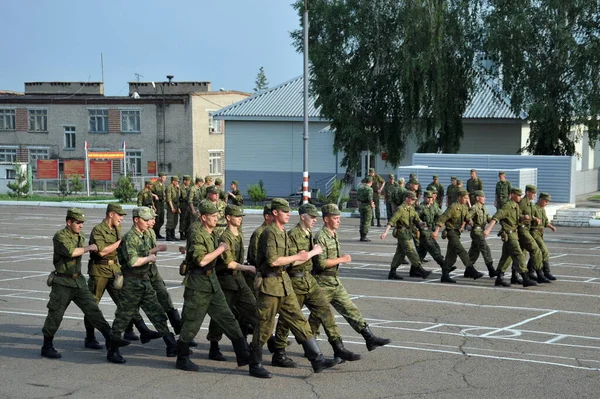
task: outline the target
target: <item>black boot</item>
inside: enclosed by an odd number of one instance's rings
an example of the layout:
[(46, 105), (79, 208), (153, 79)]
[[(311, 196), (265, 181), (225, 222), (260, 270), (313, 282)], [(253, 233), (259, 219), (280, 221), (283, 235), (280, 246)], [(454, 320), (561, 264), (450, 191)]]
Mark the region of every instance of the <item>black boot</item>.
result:
[(412, 265), (409, 274), (410, 277), (420, 277), (424, 279), (428, 277), (431, 272), (430, 270), (423, 269), (421, 266), (417, 267), (412, 267)]
[(536, 286), (537, 284), (535, 280), (530, 279), (529, 275), (526, 271), (525, 273), (521, 273), (521, 275), (523, 283), (522, 282), (523, 287)]
[(84, 343), (85, 348), (91, 349), (98, 350), (104, 349), (104, 346), (99, 343), (96, 339), (95, 334), (95, 330), (93, 326), (89, 325), (86, 319), (86, 317), (84, 317), (84, 321), (86, 332), (86, 337)]
[(182, 322), (181, 317), (177, 309), (173, 308), (166, 313), (168, 317), (170, 323), (176, 335), (179, 335), (181, 330), (181, 326)]
[(271, 365), (275, 367), (290, 368), (297, 368), (297, 363), (289, 357), (288, 358), (284, 348), (275, 348), (272, 358)]
[(489, 263), (491, 264), (487, 264), (486, 266), (488, 270), (489, 277), (492, 278), (496, 277), (497, 275), (497, 273), (493, 265), (493, 263)]
[(45, 334), (44, 338), (43, 345), (41, 349), (41, 356), (48, 358), (54, 359), (58, 359), (62, 357), (62, 355), (58, 352), (56, 350), (53, 346), (53, 336), (46, 336)]
[(340, 358), (336, 357), (332, 359), (330, 358), (325, 358), (321, 352), (315, 339), (316, 338), (312, 338), (302, 343), (305, 354), (307, 358), (311, 363), (314, 373), (319, 373), (328, 368), (330, 368), (341, 362)]
[(139, 338), (135, 333), (133, 330), (133, 319), (127, 326), (123, 334), (123, 339), (127, 340), (128, 341), (135, 341), (139, 340)]
[(156, 331), (150, 330), (142, 319), (138, 321), (134, 324), (140, 333), (140, 339), (142, 344), (145, 344), (151, 341), (151, 340), (161, 338), (161, 334)]
[(531, 257), (530, 257), (527, 263), (527, 266), (529, 277), (534, 280), (537, 278), (536, 275)]
[(523, 281), (519, 275), (517, 273), (516, 269), (513, 267), (511, 271), (511, 284), (522, 284), (523, 282)]
[(381, 222), (380, 224), (380, 220), (378, 217), (377, 222), (377, 227), (382, 227)]
[(342, 359), (344, 361), (353, 361), (360, 360), (361, 356), (346, 349), (343, 344), (341, 338), (337, 340), (330, 343), (333, 349), (334, 353), (334, 357)]
[(371, 240), (367, 238), (366, 234), (361, 234), (360, 242), (361, 241), (366, 242), (370, 242)]
[(275, 337), (272, 335), (267, 341), (267, 347), (269, 351), (271, 354), (275, 353), (276, 348), (275, 347)]
[(176, 344), (177, 355), (176, 364), (176, 368), (186, 371), (199, 371), (199, 366), (192, 362), (189, 358), (190, 351), (189, 344), (182, 341), (178, 340)]
[(244, 336), (239, 338), (232, 341), (233, 348), (236, 355), (237, 366), (243, 366), (248, 365), (250, 361), (249, 356), (249, 351), (247, 342)]
[(210, 347), (208, 357), (210, 360), (221, 361), (226, 361), (226, 359), (222, 353), (220, 351), (219, 343), (216, 341), (210, 341)]
[(121, 355), (119, 351), (119, 340), (109, 340), (111, 341), (107, 341), (108, 345), (107, 350), (107, 360), (113, 363), (121, 364), (126, 363), (126, 359), (124, 359)]
[(498, 273), (496, 277), (495, 283), (495, 287), (496, 286), (510, 287), (511, 284), (505, 280), (504, 279), (504, 273)]
[(366, 341), (367, 348), (370, 352), (378, 347), (386, 345), (391, 342), (389, 339), (381, 338), (374, 335), (368, 326), (363, 329), (360, 333)]
[(249, 375), (259, 378), (272, 378), (272, 374), (265, 369), (262, 364), (262, 348), (255, 348), (250, 344), (249, 351), (250, 362), (249, 367)]
[(540, 283), (551, 283), (551, 281), (547, 278), (545, 276), (542, 269), (538, 269), (537, 271), (536, 269), (537, 278), (537, 282)]
[(160, 234), (160, 229), (154, 229), (157, 239), (162, 239), (165, 237)]
[(451, 277), (448, 270), (442, 270), (441, 282), (448, 283), (456, 283), (457, 281)]
[(396, 269), (391, 269), (388, 275), (388, 279), (393, 280), (403, 280), (403, 277), (397, 274), (397, 273)]
[(166, 241), (175, 241), (174, 232), (175, 231), (171, 229), (167, 229), (166, 232)]
[(550, 269), (549, 262), (545, 261), (543, 263), (543, 267), (542, 269), (544, 274), (546, 278), (552, 281), (556, 280), (556, 277), (552, 275)]
[(193, 339), (188, 343), (190, 347), (197, 347), (198, 345), (198, 343)]
[(474, 266), (470, 266), (465, 269), (465, 271), (464, 276), (470, 278), (474, 278), (472, 279), (476, 280), (482, 277), (483, 275), (484, 274), (476, 270)]
[[(166, 356), (169, 357), (173, 357), (177, 356), (177, 344), (173, 334), (169, 334), (162, 337), (166, 345)], [(190, 353), (188, 349), (188, 356), (189, 354)]]

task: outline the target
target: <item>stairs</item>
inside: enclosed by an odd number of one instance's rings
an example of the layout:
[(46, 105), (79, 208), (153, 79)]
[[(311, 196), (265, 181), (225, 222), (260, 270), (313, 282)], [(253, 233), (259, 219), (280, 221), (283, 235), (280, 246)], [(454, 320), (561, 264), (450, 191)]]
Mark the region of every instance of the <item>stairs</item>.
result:
[(600, 217), (600, 209), (596, 208), (571, 208), (569, 209), (558, 209), (551, 223), (557, 226), (580, 227), (590, 227), (590, 219), (594, 219)]

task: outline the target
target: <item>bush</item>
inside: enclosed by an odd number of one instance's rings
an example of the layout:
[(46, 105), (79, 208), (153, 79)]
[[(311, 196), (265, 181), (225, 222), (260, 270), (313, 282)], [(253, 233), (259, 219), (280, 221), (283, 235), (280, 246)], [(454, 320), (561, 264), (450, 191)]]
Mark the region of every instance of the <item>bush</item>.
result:
[(59, 196), (64, 198), (70, 195), (71, 193), (67, 179), (63, 176), (61, 176), (58, 187), (59, 192), (58, 194)]
[(83, 189), (84, 187), (83, 181), (82, 181), (80, 176), (78, 175), (67, 176), (70, 178), (70, 185), (71, 193), (79, 194)]
[[(333, 186), (331, 192), (328, 196), (325, 196), (321, 194), (319, 194), (318, 199), (322, 204), (337, 204), (338, 198), (342, 189), (345, 183), (341, 180), (336, 179), (333, 184)], [(343, 200), (339, 202), (343, 202)]]
[(15, 174), (15, 178), (14, 182), (7, 183), (7, 187), (12, 191), (8, 193), (10, 197), (23, 198), (29, 194), (30, 188), (26, 170), (24, 173), (19, 164), (15, 163), (14, 168)]
[(131, 202), (132, 198), (136, 195), (136, 191), (134, 186), (129, 176), (121, 176), (117, 182), (114, 189), (113, 188), (113, 193), (114, 197), (118, 199), (122, 203), (126, 203)]
[(265, 189), (264, 188), (264, 184), (262, 180), (263, 179), (259, 180), (258, 184), (249, 185), (247, 188), (247, 193), (256, 206), (259, 201), (264, 201), (267, 197), (267, 193)]

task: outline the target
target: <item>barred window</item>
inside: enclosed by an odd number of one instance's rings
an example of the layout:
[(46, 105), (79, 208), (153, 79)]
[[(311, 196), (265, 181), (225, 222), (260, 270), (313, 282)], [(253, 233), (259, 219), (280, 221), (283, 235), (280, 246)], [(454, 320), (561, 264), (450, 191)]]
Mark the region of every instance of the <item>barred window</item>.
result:
[(108, 133), (108, 110), (102, 109), (89, 109), (89, 133)]
[(15, 109), (0, 109), (0, 130), (15, 130)]
[(121, 132), (141, 132), (140, 128), (141, 110), (121, 110)]
[(16, 162), (17, 158), (17, 149), (15, 148), (1, 148), (0, 146), (0, 162)]
[(47, 116), (48, 111), (43, 109), (28, 109), (29, 119), (29, 123), (28, 130), (31, 132), (47, 132), (47, 120), (48, 114)]

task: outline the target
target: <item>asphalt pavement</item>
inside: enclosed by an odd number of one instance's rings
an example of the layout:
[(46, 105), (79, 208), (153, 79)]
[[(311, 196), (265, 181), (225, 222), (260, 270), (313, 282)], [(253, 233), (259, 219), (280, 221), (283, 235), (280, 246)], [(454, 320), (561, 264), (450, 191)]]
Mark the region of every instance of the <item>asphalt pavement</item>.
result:
[[(398, 271), (405, 279), (401, 281), (387, 281), (389, 266), (395, 250), (395, 240), (389, 235), (384, 242), (378, 236), (384, 228), (371, 228), (370, 243), (359, 242), (358, 219), (343, 218), (340, 232), (342, 252), (352, 255), (352, 262), (341, 267), (342, 281), (376, 334), (392, 339), (393, 344), (368, 352), (362, 338), (335, 312), (346, 347), (363, 355), (361, 360), (342, 364), (315, 375), (294, 339), (287, 353), (300, 364), (295, 370), (270, 367), (270, 356), (265, 348), (265, 366), (275, 375), (270, 381), (249, 377), (247, 367), (237, 367), (230, 342), (226, 338), (220, 343), (228, 362), (208, 361), (207, 317), (196, 339), (200, 344), (191, 357), (202, 369), (196, 374), (175, 369), (175, 359), (166, 357), (162, 339), (143, 345), (138, 342), (120, 350), (128, 362), (122, 366), (106, 361), (106, 352), (84, 349), (83, 314), (73, 303), (68, 309), (54, 342), (63, 359), (53, 360), (40, 357), (42, 329), (50, 290), (45, 281), (52, 267), (52, 235), (63, 227), (66, 208), (0, 205), (0, 398), (42, 398), (67, 396), (77, 398), (317, 398), (526, 398), (598, 398), (600, 386), (600, 236), (594, 228), (560, 228), (556, 233), (546, 232), (555, 282), (527, 288), (515, 285), (509, 288), (494, 287), (494, 280), (486, 276), (476, 281), (462, 277), (464, 266), (459, 262), (454, 273), (458, 284), (440, 284), (440, 269), (433, 261), (423, 264), (434, 271), (427, 280), (408, 277), (408, 264)], [(159, 254), (158, 266), (176, 305), (181, 310), (183, 290), (177, 268), (182, 258), (177, 249), (179, 243), (168, 243), (168, 251)], [(87, 220), (84, 225), (86, 236), (103, 217), (103, 209), (86, 209)], [(243, 225), (246, 244), (252, 232), (263, 220), (260, 215), (247, 215)], [(110, 323), (114, 317), (115, 307), (107, 294), (99, 306)], [(499, 259), (501, 242), (493, 233), (488, 241), (495, 259)], [(325, 355), (332, 355), (332, 349), (325, 339), (319, 342)], [(125, 232), (132, 226), (129, 214), (124, 223)], [(464, 246), (470, 246), (469, 234), (462, 235)], [(481, 272), (486, 270), (480, 257), (476, 266)], [(298, 216), (292, 216), (289, 227), (297, 222)], [(443, 253), (447, 243), (440, 239)]]

